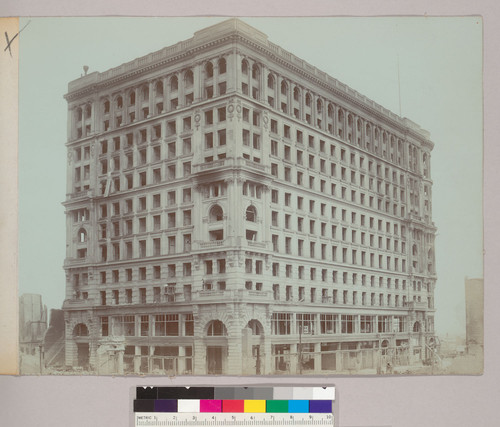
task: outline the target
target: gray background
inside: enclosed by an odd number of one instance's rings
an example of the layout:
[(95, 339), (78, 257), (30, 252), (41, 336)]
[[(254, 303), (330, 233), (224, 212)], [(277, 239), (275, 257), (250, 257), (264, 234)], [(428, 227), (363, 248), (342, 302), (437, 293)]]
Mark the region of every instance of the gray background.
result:
[[(280, 378), (266, 384), (273, 384), (336, 385), (340, 404), (340, 426), (392, 425), (397, 426), (490, 426), (498, 423), (496, 414), (500, 395), (498, 359), (500, 352), (495, 325), (500, 325), (500, 318), (496, 303), (500, 299), (499, 290), (494, 281), (498, 269), (499, 241), (496, 209), (500, 207), (498, 161), (500, 157), (500, 147), (496, 144), (498, 132), (498, 88), (495, 82), (500, 59), (496, 42), (499, 38), (497, 24), (500, 18), (499, 8), (494, 1), (476, 1), (474, 6), (464, 1), (420, 1), (414, 5), (404, 6), (395, 1), (365, 1), (343, 2), (328, 1), (303, 3), (275, 2), (256, 0), (233, 7), (230, 1), (209, 2), (197, 1), (186, 3), (150, 1), (146, 12), (143, 3), (124, 1), (127, 6), (119, 9), (110, 2), (89, 1), (72, 6), (65, 4), (5, 0), (0, 7), (0, 15), (36, 15), (40, 16), (108, 14), (126, 13), (130, 15), (159, 14), (191, 15), (195, 14), (260, 15), (396, 15), (400, 14), (459, 15), (482, 14), (484, 19), (485, 43), (485, 167), (485, 277), (485, 321), (486, 325), (485, 374), (479, 377), (407, 377), (302, 379)], [(165, 378), (146, 381), (140, 378), (52, 377), (0, 377), (1, 424), (20, 426), (40, 425), (101, 426), (128, 425), (130, 388), (139, 384), (172, 385), (203, 384), (203, 379), (189, 378), (189, 382)], [(231, 379), (227, 378), (210, 379), (210, 385), (263, 383), (261, 378)]]

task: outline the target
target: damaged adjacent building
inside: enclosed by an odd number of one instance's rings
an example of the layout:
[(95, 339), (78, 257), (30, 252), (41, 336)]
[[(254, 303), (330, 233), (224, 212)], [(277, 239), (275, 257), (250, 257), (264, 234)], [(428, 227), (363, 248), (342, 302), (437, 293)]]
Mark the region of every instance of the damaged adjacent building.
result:
[(47, 308), (42, 302), (42, 296), (39, 294), (22, 294), (19, 298), (19, 343), (21, 355), (25, 354), (32, 355), (38, 355), (42, 350), (42, 345), (47, 328)]
[(194, 37), (104, 72), (92, 72), (68, 83), (68, 114), (66, 226), (67, 236), (65, 321), (66, 365), (84, 367), (99, 373), (200, 374), (284, 374), (353, 373), (393, 365), (414, 365), (430, 357), (434, 343), (435, 229), (432, 219), (431, 141), (429, 133), (410, 120), (398, 116), (268, 40), (265, 34), (235, 18), (194, 33)]

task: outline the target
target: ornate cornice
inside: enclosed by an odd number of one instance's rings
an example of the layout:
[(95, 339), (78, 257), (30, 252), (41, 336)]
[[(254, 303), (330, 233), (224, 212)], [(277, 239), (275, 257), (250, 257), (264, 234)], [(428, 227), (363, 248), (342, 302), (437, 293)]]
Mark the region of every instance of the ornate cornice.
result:
[[(240, 43), (263, 55), (271, 61), (278, 64), (317, 87), (355, 107), (367, 115), (366, 120), (370, 118), (383, 122), (404, 135), (408, 135), (417, 140), (423, 145), (432, 149), (433, 143), (427, 138), (416, 130), (399, 121), (405, 119), (392, 117), (388, 109), (386, 113), (377, 109), (347, 92), (350, 90), (357, 94), (357, 92), (309, 64), (266, 40), (265, 42), (254, 40), (247, 34), (235, 28), (229, 34), (215, 35), (215, 39), (197, 43), (194, 37), (188, 40), (152, 53), (121, 66), (133, 68), (113, 77), (108, 78), (104, 76), (114, 69), (96, 75), (96, 82), (69, 92), (64, 97), (68, 101), (83, 97), (147, 74), (166, 66), (194, 57), (198, 54), (217, 47), (228, 45), (233, 49), (235, 43)], [(320, 72), (325, 79), (331, 79), (334, 83), (342, 86), (342, 88), (337, 87), (315, 75), (311, 72), (295, 64), (285, 56), (296, 58), (305, 66), (309, 67), (316, 72)], [(173, 49), (177, 51), (168, 56), (168, 49)], [(374, 105), (384, 110), (387, 110), (375, 102)], [(140, 66), (141, 61), (151, 62)], [(187, 49), (179, 52), (185, 44)], [(164, 56), (155, 61), (155, 56)], [(139, 64), (133, 69), (135, 61)]]

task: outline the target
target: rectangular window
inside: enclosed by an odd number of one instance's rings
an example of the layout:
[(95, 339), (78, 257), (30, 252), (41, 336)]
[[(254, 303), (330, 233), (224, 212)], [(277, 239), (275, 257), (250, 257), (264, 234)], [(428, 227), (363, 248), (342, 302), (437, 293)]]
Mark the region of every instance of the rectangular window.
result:
[(374, 318), (373, 316), (361, 315), (360, 318), (360, 332), (363, 333), (373, 333), (375, 332), (374, 327)]
[(300, 335), (300, 334), (305, 335), (315, 335), (315, 315), (306, 313), (304, 314), (300, 313), (296, 315), (296, 333)]
[(341, 333), (346, 334), (350, 334), (354, 333), (355, 316), (353, 315), (341, 315)]
[(292, 313), (273, 313), (271, 322), (272, 332), (270, 332), (274, 335), (291, 335)]
[(194, 321), (193, 314), (186, 314), (185, 317), (185, 335), (188, 336), (194, 336)]
[(154, 328), (155, 336), (179, 336), (179, 314), (169, 314), (167, 315), (155, 315), (155, 323)]
[(337, 321), (338, 315), (328, 314), (320, 314), (320, 333), (323, 334), (336, 334), (337, 332)]
[(101, 336), (109, 336), (109, 320), (108, 316), (105, 316), (101, 317)]

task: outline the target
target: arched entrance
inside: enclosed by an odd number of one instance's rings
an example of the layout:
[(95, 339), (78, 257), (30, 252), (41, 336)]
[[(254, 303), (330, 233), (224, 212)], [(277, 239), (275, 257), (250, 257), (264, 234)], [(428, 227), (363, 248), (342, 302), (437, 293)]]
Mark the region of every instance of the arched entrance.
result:
[(73, 332), (73, 337), (75, 341), (77, 348), (77, 366), (85, 368), (89, 368), (90, 357), (89, 332), (87, 327), (84, 323), (79, 323), (74, 327)]
[(227, 329), (223, 322), (219, 320), (213, 320), (207, 323), (205, 337), (206, 335), (206, 372), (210, 375), (219, 375), (224, 374), (226, 366), (227, 354)]

